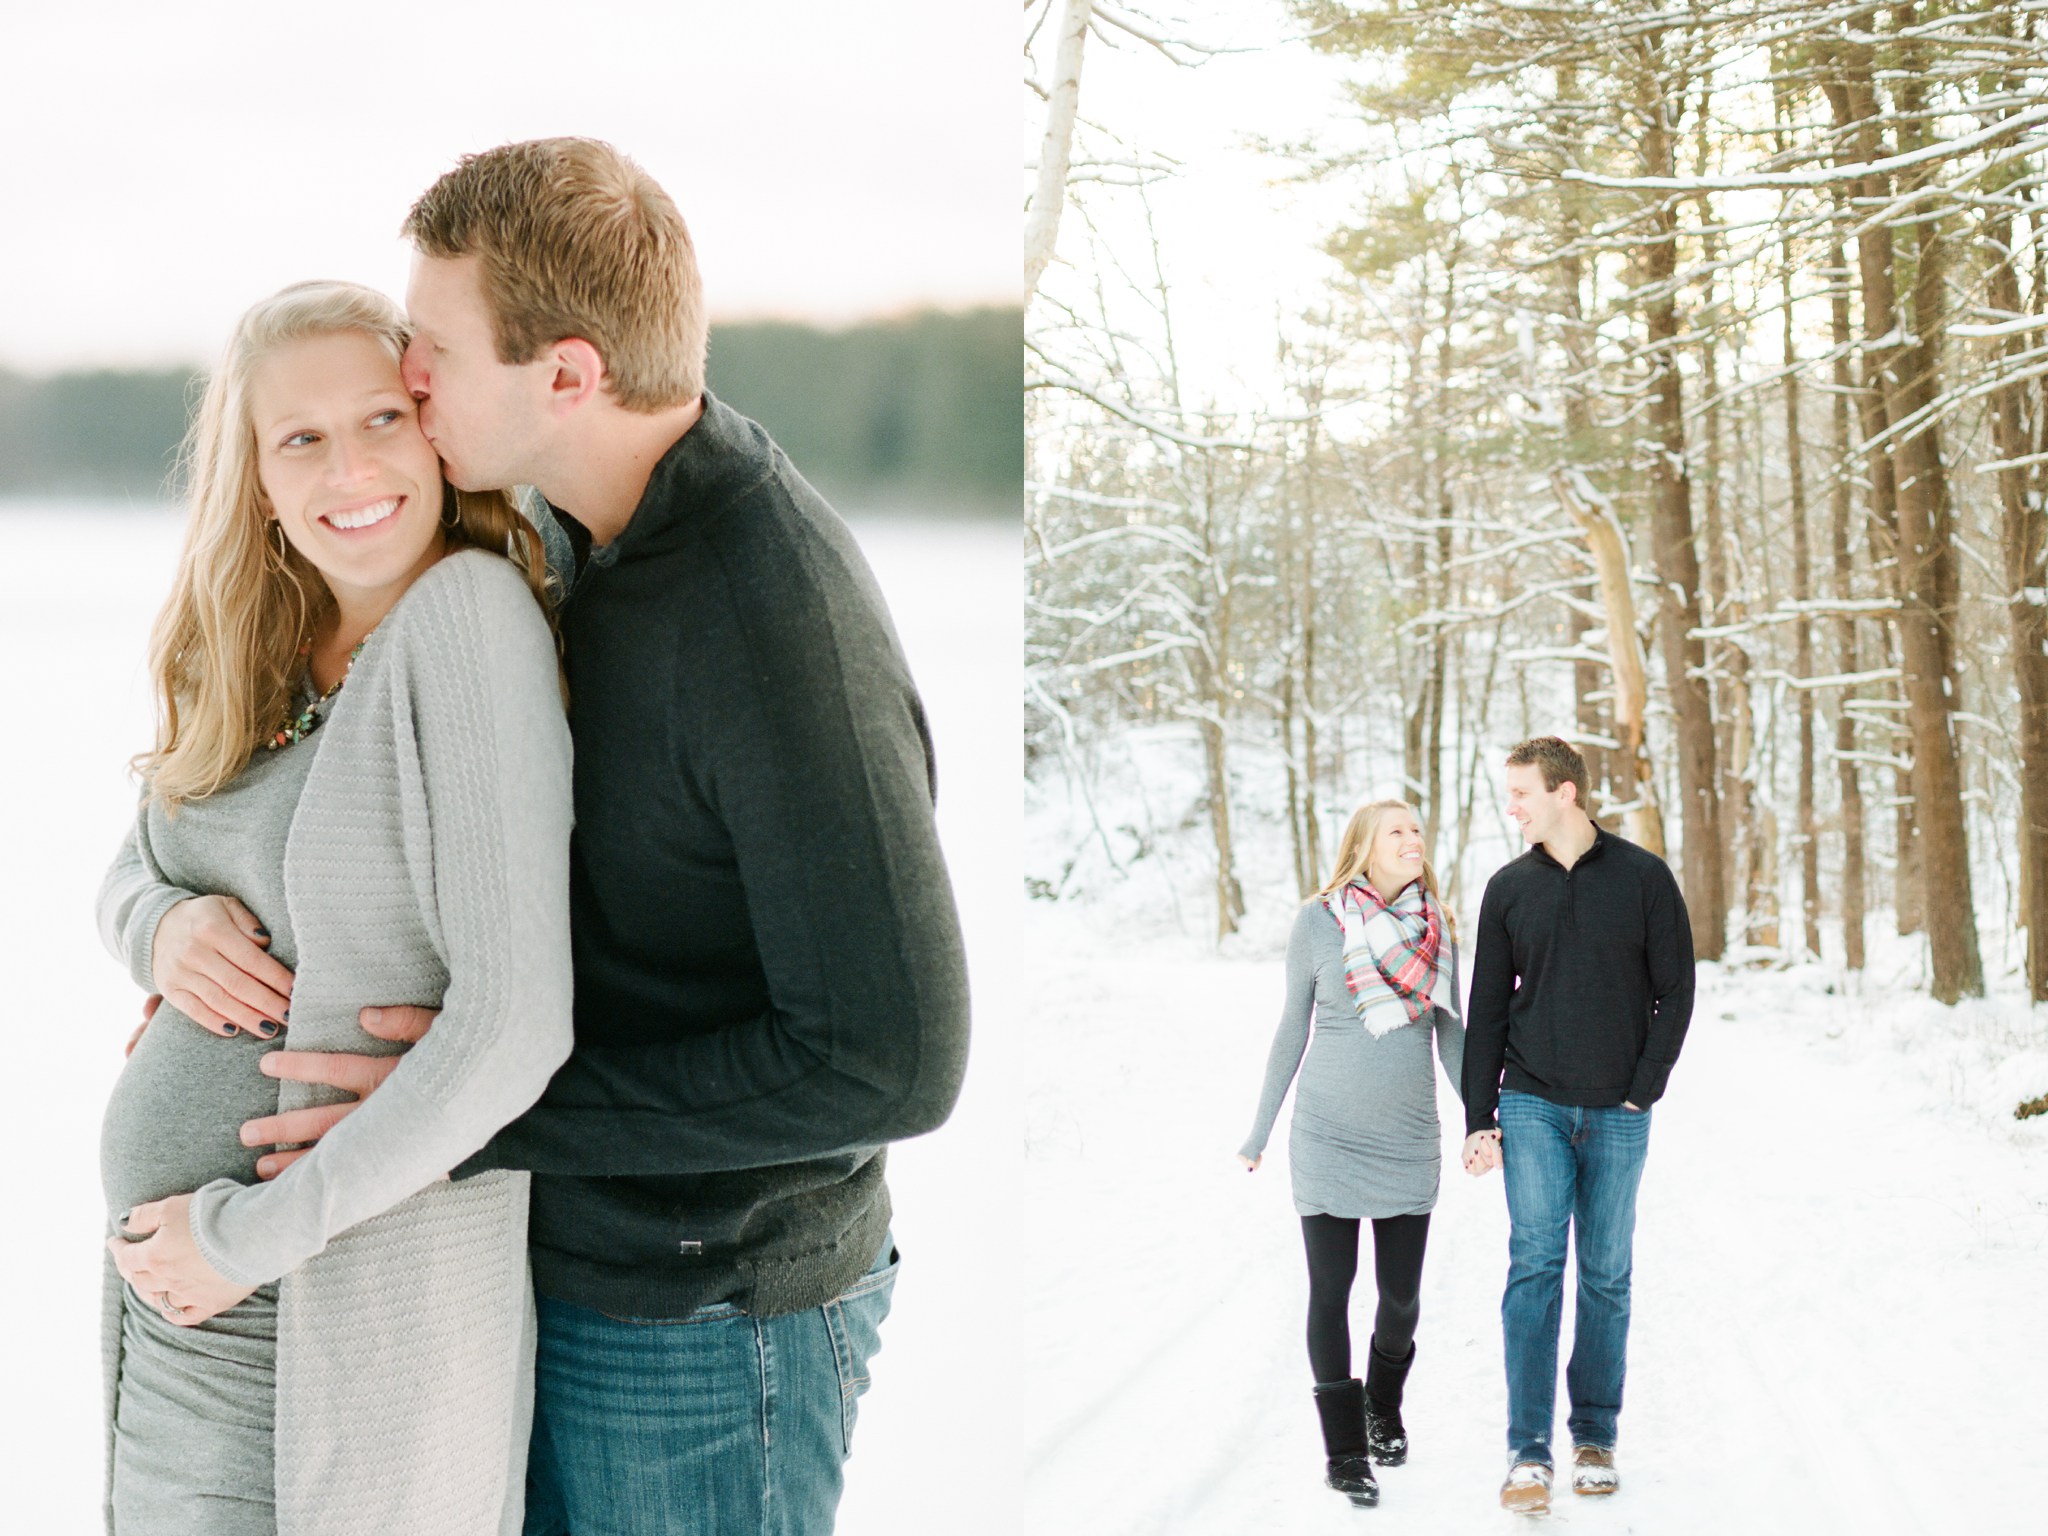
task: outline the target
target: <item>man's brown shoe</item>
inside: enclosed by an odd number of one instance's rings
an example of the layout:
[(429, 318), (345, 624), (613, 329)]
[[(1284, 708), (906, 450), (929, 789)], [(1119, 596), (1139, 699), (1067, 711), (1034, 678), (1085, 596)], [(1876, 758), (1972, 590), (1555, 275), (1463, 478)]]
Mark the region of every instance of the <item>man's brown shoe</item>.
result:
[(1512, 1467), (1500, 1490), (1500, 1502), (1503, 1509), (1525, 1515), (1543, 1515), (1549, 1512), (1552, 1469), (1546, 1465), (1530, 1462), (1519, 1462)]
[(1574, 1446), (1572, 1487), (1576, 1494), (1592, 1496), (1613, 1494), (1618, 1488), (1618, 1478), (1612, 1450), (1603, 1447), (1581, 1444)]

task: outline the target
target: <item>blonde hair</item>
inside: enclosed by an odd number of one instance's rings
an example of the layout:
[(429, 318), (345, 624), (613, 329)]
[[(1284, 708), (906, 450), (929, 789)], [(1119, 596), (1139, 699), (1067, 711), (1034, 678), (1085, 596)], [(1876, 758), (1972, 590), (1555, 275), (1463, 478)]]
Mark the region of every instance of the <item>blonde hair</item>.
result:
[(619, 406), (643, 414), (688, 404), (703, 393), (707, 331), (701, 282), (688, 229), (670, 197), (639, 165), (602, 140), (563, 137), (508, 144), (463, 159), (419, 198), (401, 230), (430, 259), (478, 256), (483, 298), (491, 317), (497, 359), (504, 364), (525, 364), (558, 341), (575, 336), (592, 344), (604, 362), (607, 385)]
[[(191, 511), (172, 590), (153, 628), (149, 664), (158, 707), (155, 747), (134, 759), (154, 799), (173, 811), (183, 801), (205, 798), (235, 778), (288, 715), (303, 649), (334, 605), (319, 571), (273, 529), (258, 476), (249, 386), (257, 363), (280, 348), (311, 337), (358, 331), (376, 339), (397, 364), (410, 335), (401, 309), (385, 295), (353, 283), (316, 281), (296, 284), (255, 305), (241, 318), (211, 379), (182, 451)], [(468, 493), (444, 486), (442, 533), (447, 549), (476, 548), (504, 555), (520, 568), (545, 611), (546, 567), (541, 540), (504, 492)]]
[[(1386, 817), (1396, 812), (1406, 812), (1420, 820), (1413, 807), (1398, 799), (1383, 799), (1362, 805), (1348, 822), (1340, 839), (1335, 869), (1329, 882), (1316, 893), (1317, 898), (1326, 896), (1357, 880), (1366, 878), (1370, 852)], [(1425, 855), (1421, 877), (1425, 892), (1441, 912), (1446, 932), (1455, 942), (1456, 936), (1455, 918), (1443, 900), (1433, 868)]]

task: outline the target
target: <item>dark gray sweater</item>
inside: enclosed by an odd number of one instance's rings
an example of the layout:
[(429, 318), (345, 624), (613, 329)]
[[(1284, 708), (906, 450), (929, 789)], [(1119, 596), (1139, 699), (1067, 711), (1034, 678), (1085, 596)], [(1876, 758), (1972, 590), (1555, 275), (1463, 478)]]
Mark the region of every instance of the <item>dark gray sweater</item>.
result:
[(575, 751), (570, 911), (575, 962), (575, 1050), (539, 1103), (463, 1167), (533, 1170), (533, 1276), (542, 1293), (617, 1314), (671, 1318), (720, 1300), (766, 1315), (824, 1303), (874, 1260), (889, 1219), (882, 1146), (941, 1124), (960, 1089), (968, 1035), (964, 951), (934, 822), (930, 734), (881, 596), (848, 530), (758, 426), (707, 395), (704, 416), (660, 461), (628, 526), (612, 544), (589, 554), (560, 613)]
[(1539, 844), (1505, 865), (1489, 881), (1482, 899), (1467, 1011), (1463, 1085), (1468, 1133), (1495, 1128), (1499, 1091), (1504, 1086), (1568, 1106), (1647, 1108), (1661, 1096), (1685, 1036), (1693, 1005), (1695, 974), (1688, 913), (1675, 879), (1662, 858), (1597, 827), (1594, 845), (1567, 871)]

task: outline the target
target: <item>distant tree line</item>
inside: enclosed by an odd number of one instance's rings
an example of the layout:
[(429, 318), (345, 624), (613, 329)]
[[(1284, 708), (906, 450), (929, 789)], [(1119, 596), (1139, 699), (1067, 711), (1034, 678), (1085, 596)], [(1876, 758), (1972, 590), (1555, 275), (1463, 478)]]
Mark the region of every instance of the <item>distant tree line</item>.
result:
[[(835, 331), (780, 321), (713, 325), (709, 363), (709, 386), (721, 399), (765, 424), (805, 476), (844, 506), (1015, 515), (1023, 476), (1021, 312), (1012, 308), (983, 308), (962, 313), (924, 312)], [(176, 450), (202, 382), (196, 370), (81, 372), (32, 379), (0, 370), (0, 495), (89, 494), (154, 500), (171, 494)]]

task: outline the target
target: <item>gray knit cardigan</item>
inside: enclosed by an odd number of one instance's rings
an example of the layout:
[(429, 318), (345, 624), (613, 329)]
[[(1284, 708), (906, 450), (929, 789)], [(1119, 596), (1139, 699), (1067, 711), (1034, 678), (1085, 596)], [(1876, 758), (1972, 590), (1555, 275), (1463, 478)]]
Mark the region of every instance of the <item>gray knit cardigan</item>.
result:
[[(571, 1047), (571, 967), (567, 907), (571, 755), (549, 627), (518, 571), (498, 556), (467, 550), (441, 559), (408, 590), (357, 658), (331, 712), (285, 845), (285, 887), (298, 953), (289, 1042), (296, 1050), (393, 1052), (357, 1026), (362, 1005), (438, 1004), (441, 1018), (372, 1097), (275, 1181), (249, 1186), (219, 1179), (195, 1194), (192, 1226), (200, 1250), (223, 1276), (250, 1284), (279, 1278), (275, 1486), (279, 1536), (493, 1536), (520, 1531), (532, 1387), (533, 1307), (526, 1255), (527, 1174), (500, 1172), (449, 1183), (439, 1178), (533, 1102)], [(157, 920), (188, 892), (152, 860), (147, 808), (100, 896), (101, 930), (145, 986)], [(120, 1371), (119, 1283), (110, 1261), (107, 1318), (108, 1439)], [(281, 1109), (338, 1101), (347, 1094), (282, 1082)]]

